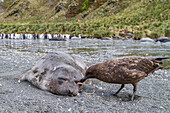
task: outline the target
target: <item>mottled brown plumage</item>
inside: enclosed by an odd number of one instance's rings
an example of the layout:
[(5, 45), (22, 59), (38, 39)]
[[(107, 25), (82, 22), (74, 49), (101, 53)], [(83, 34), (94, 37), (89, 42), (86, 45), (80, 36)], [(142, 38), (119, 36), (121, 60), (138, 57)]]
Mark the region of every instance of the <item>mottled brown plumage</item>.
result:
[(151, 59), (142, 57), (136, 57), (132, 56), (128, 57), (125, 57), (114, 59), (109, 60), (103, 63), (97, 64), (90, 67), (87, 70), (84, 78), (81, 79), (80, 82), (84, 82), (86, 79), (91, 78), (96, 78), (100, 80), (105, 82), (110, 83), (122, 84), (121, 88), (113, 95), (117, 95), (124, 86), (124, 84), (131, 84), (134, 86), (133, 93), (131, 100), (133, 101), (136, 90), (137, 84), (139, 81), (153, 73), (155, 71), (163, 67), (159, 65), (162, 64), (162, 59), (167, 59), (170, 57), (162, 58), (155, 58)]

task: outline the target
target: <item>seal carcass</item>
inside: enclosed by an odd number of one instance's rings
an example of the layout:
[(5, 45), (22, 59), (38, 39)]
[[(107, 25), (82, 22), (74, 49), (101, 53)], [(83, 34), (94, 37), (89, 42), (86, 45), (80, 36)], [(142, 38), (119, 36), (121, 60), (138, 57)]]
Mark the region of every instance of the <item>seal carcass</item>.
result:
[(76, 81), (80, 80), (83, 76), (84, 75), (87, 68), (86, 64), (76, 57), (63, 52), (57, 52), (55, 53), (50, 53), (45, 56), (40, 60), (39, 60), (33, 68), (23, 74), (19, 79), (19, 81), (22, 80), (26, 80), (30, 82), (34, 85), (41, 89), (46, 90), (52, 93), (60, 95), (67, 95), (74, 96), (78, 94), (82, 87), (82, 85), (74, 81)]

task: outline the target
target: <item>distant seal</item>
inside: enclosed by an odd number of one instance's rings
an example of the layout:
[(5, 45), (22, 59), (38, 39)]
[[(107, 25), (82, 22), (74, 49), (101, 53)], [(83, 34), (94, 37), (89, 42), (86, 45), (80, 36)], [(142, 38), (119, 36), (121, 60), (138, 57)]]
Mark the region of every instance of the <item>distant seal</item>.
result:
[(158, 42), (164, 42), (162, 43), (169, 42), (170, 42), (170, 39), (167, 37), (159, 37), (161, 38), (157, 38), (156, 41), (156, 42), (160, 41)]
[(145, 38), (141, 38), (140, 41), (143, 42), (156, 42), (152, 39), (147, 37)]
[(54, 94), (63, 95), (68, 95), (73, 96), (77, 95), (80, 90), (81, 90), (82, 86), (76, 82), (74, 81), (77, 81), (81, 79), (85, 73), (85, 72), (87, 68), (86, 64), (76, 57), (63, 52), (55, 52), (57, 53), (52, 53), (48, 54), (38, 61), (33, 68), (26, 72), (19, 78), (19, 83), (21, 79), (22, 80), (26, 80), (30, 82), (37, 87), (43, 90), (49, 91), (50, 92)]
[(101, 40), (112, 40), (112, 38), (108, 37), (102, 37)]
[(160, 66), (161, 63), (162, 65), (162, 60), (165, 59), (169, 59), (170, 57), (160, 58), (154, 58), (148, 59), (150, 58), (139, 57), (131, 56), (129, 57), (125, 57), (114, 59), (109, 60), (103, 63), (97, 64), (90, 67), (87, 70), (84, 77), (79, 81), (82, 82), (83, 82), (89, 78), (95, 78), (105, 82), (110, 83), (122, 84), (121, 87), (114, 95), (117, 95), (124, 86), (124, 84), (131, 84), (134, 86), (133, 90), (133, 94), (131, 98), (131, 100), (134, 100), (134, 96), (136, 91), (137, 85), (137, 84), (139, 81), (153, 73), (155, 71), (164, 67)]

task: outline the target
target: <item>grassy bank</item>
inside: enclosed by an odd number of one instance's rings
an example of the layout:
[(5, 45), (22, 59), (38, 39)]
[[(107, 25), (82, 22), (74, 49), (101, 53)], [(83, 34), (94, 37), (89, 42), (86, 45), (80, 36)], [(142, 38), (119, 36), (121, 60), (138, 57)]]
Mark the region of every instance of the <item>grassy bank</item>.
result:
[(110, 0), (105, 2), (100, 6), (95, 6), (87, 0), (85, 0), (83, 4), (82, 8), (79, 13), (73, 17), (69, 18), (64, 17), (61, 13), (64, 13), (65, 9), (49, 19), (43, 18), (50, 15), (52, 16), (52, 9), (50, 14), (46, 14), (38, 16), (33, 16), (28, 18), (20, 19), (16, 21), (8, 22), (2, 22), (0, 25), (0, 32), (7, 33), (46, 33), (44, 32), (56, 34), (60, 33), (71, 34), (81, 34), (85, 35), (89, 37), (96, 37), (98, 38), (106, 36), (111, 37), (119, 37), (117, 36), (129, 37), (125, 34), (130, 33), (134, 34), (133, 38), (138, 39), (145, 37), (157, 38), (163, 36), (170, 37), (170, 11), (169, 7), (170, 2), (166, 0), (146, 1), (148, 0)]

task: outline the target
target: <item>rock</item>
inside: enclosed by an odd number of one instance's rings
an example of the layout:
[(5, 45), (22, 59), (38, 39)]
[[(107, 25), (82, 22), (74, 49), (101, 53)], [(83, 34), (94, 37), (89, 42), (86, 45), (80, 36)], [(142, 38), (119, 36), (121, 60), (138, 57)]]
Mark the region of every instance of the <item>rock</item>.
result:
[(119, 39), (124, 40), (125, 40), (125, 37), (119, 36), (118, 37)]
[(167, 37), (161, 37), (159, 38), (158, 39), (157, 37), (156, 42), (160, 41), (161, 42), (170, 42), (170, 39)]
[(63, 10), (63, 8), (58, 6), (55, 8), (56, 13), (61, 12), (59, 11)]
[(102, 37), (101, 40), (112, 40), (112, 38), (108, 37)]
[(143, 42), (156, 42), (152, 39), (147, 37), (148, 38), (141, 38), (140, 41)]
[(135, 36), (131, 33), (119, 33), (119, 36), (124, 37), (130, 39), (128, 38), (133, 38)]
[(125, 36), (126, 34), (127, 38), (133, 38), (135, 36), (131, 33), (126, 33)]

